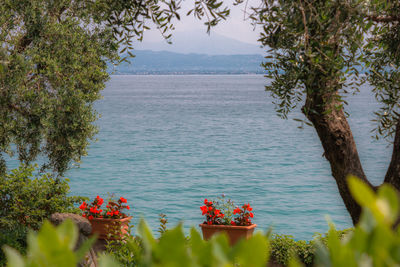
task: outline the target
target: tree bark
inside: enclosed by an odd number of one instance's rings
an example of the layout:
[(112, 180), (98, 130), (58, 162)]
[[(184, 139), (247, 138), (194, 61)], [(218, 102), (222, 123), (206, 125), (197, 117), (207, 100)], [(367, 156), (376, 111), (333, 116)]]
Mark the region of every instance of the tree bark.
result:
[(332, 174), (337, 184), (338, 190), (351, 217), (354, 225), (359, 221), (361, 213), (361, 208), (350, 193), (347, 182), (347, 176), (352, 175), (356, 176), (372, 187), (373, 187), (367, 179), (363, 170), (359, 157), (354, 139), (349, 125), (342, 108), (338, 109), (335, 107), (340, 104), (333, 99), (330, 103), (326, 103), (321, 96), (313, 96), (308, 96), (304, 107), (303, 112), (312, 123), (316, 129), (324, 150), (324, 155), (329, 162), (331, 167)]
[(399, 191), (400, 191), (400, 118), (399, 118), (396, 126), (396, 130), (393, 147), (392, 158), (385, 177), (384, 182), (390, 184), (394, 187)]

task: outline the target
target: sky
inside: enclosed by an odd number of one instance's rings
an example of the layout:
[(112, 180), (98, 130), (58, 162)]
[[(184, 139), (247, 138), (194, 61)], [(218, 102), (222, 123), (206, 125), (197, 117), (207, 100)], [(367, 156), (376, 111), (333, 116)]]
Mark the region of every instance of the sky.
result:
[[(254, 44), (258, 44), (257, 41), (259, 35), (258, 32), (253, 30), (253, 26), (250, 24), (250, 20), (244, 20), (244, 4), (238, 6), (231, 6), (231, 10), (230, 17), (226, 21), (222, 21), (215, 27), (211, 29), (211, 34), (216, 33), (242, 42)], [(187, 11), (193, 7), (194, 3), (192, 0), (182, 2), (182, 8), (180, 12), (181, 16), (181, 20), (174, 23), (175, 31), (181, 32), (197, 30), (199, 29), (203, 31), (206, 36), (206, 26), (203, 24), (205, 20), (202, 22), (197, 19), (196, 20), (192, 14), (190, 16), (186, 16)], [(145, 32), (143, 43), (150, 42), (158, 42), (162, 40), (162, 38), (158, 30), (154, 29)], [(248, 6), (251, 4), (250, 1)]]

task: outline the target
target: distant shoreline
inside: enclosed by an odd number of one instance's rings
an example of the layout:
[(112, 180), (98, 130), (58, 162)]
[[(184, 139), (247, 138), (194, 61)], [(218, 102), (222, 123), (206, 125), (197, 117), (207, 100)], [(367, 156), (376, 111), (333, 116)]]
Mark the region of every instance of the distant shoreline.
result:
[(225, 75), (227, 76), (232, 75), (245, 75), (243, 76), (251, 75), (258, 76), (258, 75), (262, 76), (266, 74), (264, 73), (183, 73), (179, 72), (175, 73), (159, 73), (156, 72), (152, 73), (110, 73), (111, 76), (127, 76), (131, 75), (140, 76), (152, 76), (150, 75), (157, 76), (191, 76), (189, 75), (198, 76), (203, 76), (212, 75), (210, 76)]

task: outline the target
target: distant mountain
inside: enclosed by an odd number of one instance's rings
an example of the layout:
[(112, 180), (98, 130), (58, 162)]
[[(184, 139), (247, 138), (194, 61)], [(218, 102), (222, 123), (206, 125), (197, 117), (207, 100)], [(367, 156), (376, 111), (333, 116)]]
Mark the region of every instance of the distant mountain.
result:
[(242, 54), (240, 55), (249, 54), (264, 54), (263, 50), (259, 46), (259, 45), (243, 42), (220, 35), (213, 32), (209, 35), (203, 30), (192, 30), (194, 31), (180, 32), (174, 32), (172, 38), (172, 44), (168, 44), (166, 41), (156, 42), (151, 42), (135, 43), (135, 49), (142, 50), (162, 51), (166, 51), (187, 54), (191, 53), (213, 55), (225, 55)]
[(114, 69), (114, 74), (236, 74), (259, 73), (263, 73), (263, 69), (260, 65), (263, 60), (262, 55), (216, 55), (194, 54), (185, 54), (162, 51), (135, 50), (134, 53), (136, 57), (130, 60), (131, 64), (123, 63)]

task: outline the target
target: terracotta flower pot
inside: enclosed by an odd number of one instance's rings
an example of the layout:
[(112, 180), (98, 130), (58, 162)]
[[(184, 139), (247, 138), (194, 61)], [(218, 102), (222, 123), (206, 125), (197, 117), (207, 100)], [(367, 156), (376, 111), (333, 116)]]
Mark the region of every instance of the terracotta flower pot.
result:
[(224, 232), (226, 233), (229, 239), (230, 244), (233, 245), (242, 238), (246, 238), (247, 239), (251, 237), (257, 225), (253, 224), (249, 226), (242, 226), (220, 225), (214, 225), (200, 224), (201, 230), (202, 228), (203, 238), (206, 240), (210, 239), (213, 235), (217, 233)]
[[(92, 226), (92, 234), (98, 234), (98, 239), (113, 240), (117, 239), (121, 239), (123, 236), (127, 234), (129, 226), (128, 225), (132, 217), (130, 217), (132, 216), (120, 219), (114, 219), (94, 218), (90, 220), (89, 220)], [(108, 235), (111, 233), (111, 236)]]

